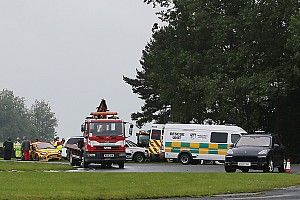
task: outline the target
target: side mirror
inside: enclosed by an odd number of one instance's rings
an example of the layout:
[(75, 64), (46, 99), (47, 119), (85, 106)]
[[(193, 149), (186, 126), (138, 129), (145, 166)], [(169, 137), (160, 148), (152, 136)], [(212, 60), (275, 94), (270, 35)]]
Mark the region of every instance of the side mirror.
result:
[(279, 148), (281, 146), (278, 144), (274, 144), (274, 148)]
[(82, 149), (84, 146), (84, 142), (85, 141), (81, 140), (80, 141), (79, 140), (77, 144), (78, 148)]
[(82, 124), (81, 127), (81, 132), (84, 132), (85, 130), (85, 124)]
[(230, 149), (234, 147), (234, 144), (230, 144), (229, 147)]
[(129, 131), (129, 135), (132, 136), (133, 129), (134, 125), (132, 124), (130, 124)]

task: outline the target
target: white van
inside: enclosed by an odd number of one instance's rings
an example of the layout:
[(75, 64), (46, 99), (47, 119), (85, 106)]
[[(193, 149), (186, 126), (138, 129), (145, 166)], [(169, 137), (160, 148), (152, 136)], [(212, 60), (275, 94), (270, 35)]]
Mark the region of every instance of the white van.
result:
[(201, 160), (221, 161), (225, 161), (225, 156), (230, 145), (234, 143), (239, 139), (242, 134), (246, 134), (246, 131), (241, 128), (237, 126), (227, 125), (211, 125), (189, 124), (166, 124), (164, 131), (163, 145), (166, 159), (176, 159), (183, 164), (187, 164), (194, 163)]

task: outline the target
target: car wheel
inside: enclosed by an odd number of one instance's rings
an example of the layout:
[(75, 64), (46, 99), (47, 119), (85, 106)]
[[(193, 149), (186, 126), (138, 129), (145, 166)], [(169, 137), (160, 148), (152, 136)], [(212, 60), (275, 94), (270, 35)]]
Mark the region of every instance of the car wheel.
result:
[(282, 163), (278, 168), (279, 173), (281, 173), (285, 172), (285, 160), (283, 159)]
[(243, 168), (240, 170), (244, 173), (245, 173), (249, 172), (249, 168)]
[(118, 163), (120, 169), (123, 169), (124, 167), (124, 162), (119, 162), (121, 163)]
[(145, 161), (145, 156), (141, 153), (135, 153), (133, 157), (133, 160), (136, 162), (141, 163)]
[(232, 173), (236, 172), (236, 168), (235, 168), (231, 166), (225, 166), (225, 171), (228, 173)]
[(69, 162), (70, 160), (70, 152), (67, 148), (66, 153), (66, 158)]
[(76, 164), (75, 159), (74, 159), (72, 154), (70, 154), (69, 159), (71, 167), (72, 166), (76, 166)]
[(265, 172), (273, 172), (274, 170), (274, 163), (272, 158), (270, 157), (268, 161), (268, 163), (264, 170), (262, 171)]
[(33, 159), (31, 160), (38, 161), (39, 161), (39, 155), (38, 154), (34, 154)]

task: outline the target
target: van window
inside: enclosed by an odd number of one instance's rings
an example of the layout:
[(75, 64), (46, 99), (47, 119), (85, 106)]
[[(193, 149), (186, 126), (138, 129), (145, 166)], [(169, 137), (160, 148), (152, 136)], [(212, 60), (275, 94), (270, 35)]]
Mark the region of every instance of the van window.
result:
[(240, 134), (231, 134), (231, 143), (236, 143), (239, 138), (240, 138)]
[(213, 143), (227, 143), (228, 133), (222, 132), (213, 132), (212, 131), (211, 136), (210, 142)]
[(160, 140), (161, 138), (161, 131), (156, 129), (153, 129), (151, 135), (151, 139)]

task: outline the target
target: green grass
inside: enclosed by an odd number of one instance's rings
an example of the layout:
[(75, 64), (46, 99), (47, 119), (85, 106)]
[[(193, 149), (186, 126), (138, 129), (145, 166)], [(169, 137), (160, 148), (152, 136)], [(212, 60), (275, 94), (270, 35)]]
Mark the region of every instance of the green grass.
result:
[(0, 164), (0, 171), (46, 171), (55, 170), (53, 171), (62, 170), (68, 170), (73, 169), (73, 167), (67, 164), (59, 164), (48, 162), (50, 163), (42, 162), (31, 162), (9, 161), (1, 161)]
[(271, 174), (257, 173), (236, 173), (232, 174), (220, 173), (125, 173), (121, 172), (115, 173), (107, 173), (82, 172), (78, 173), (62, 172), (53, 173), (41, 172), (0, 172), (0, 181), (1, 185), (0, 194), (0, 199), (51, 199), (55, 200), (62, 199), (126, 199), (145, 198), (174, 197), (185, 197), (208, 196), (216, 194), (251, 192), (255, 192), (267, 190), (274, 188), (285, 187), (293, 185), (300, 185), (300, 176), (293, 174), (283, 174), (275, 173)]

